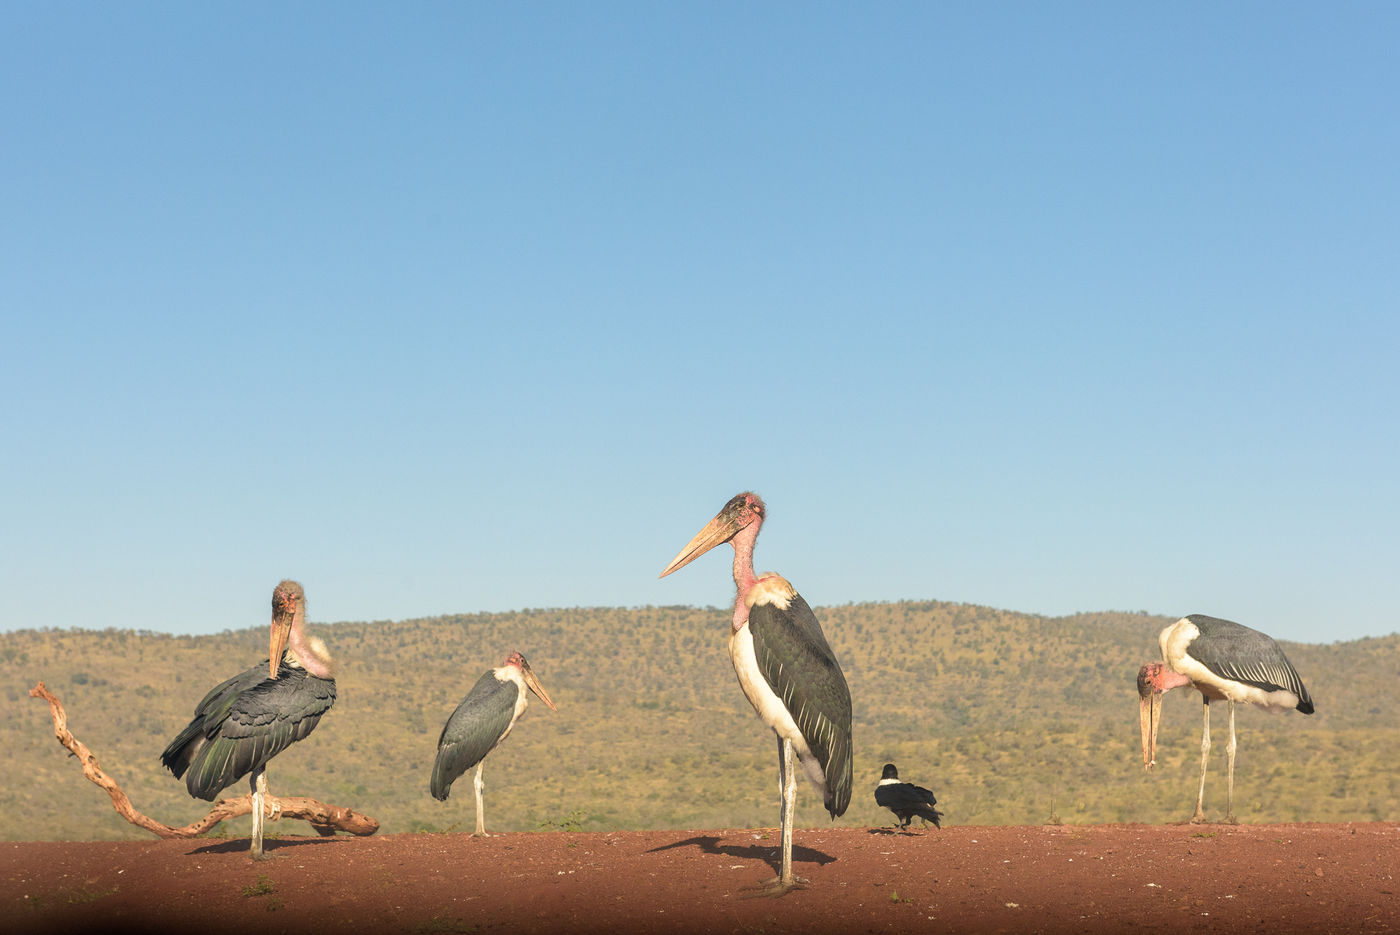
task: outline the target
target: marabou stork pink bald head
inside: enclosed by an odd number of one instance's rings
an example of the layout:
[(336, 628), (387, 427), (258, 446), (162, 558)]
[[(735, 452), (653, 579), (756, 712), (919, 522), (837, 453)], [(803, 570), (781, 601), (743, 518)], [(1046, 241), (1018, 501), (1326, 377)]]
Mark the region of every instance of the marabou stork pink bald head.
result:
[(519, 651), (513, 651), (502, 664), (519, 669), (526, 685), (540, 700), (553, 710), (558, 711), (557, 707), (552, 701), (534, 673), (525, 657)]
[[(755, 492), (743, 492), (731, 498), (720, 511), (677, 555), (658, 577), (664, 577), (686, 565), (716, 546), (735, 540), (736, 553), (746, 547), (751, 557), (753, 541), (756, 537), (766, 514), (764, 503)], [(739, 540), (740, 533), (747, 533)]]
[(278, 584), (273, 592), (269, 655), (269, 677), (276, 679), (286, 651), (290, 647), (297, 663), (309, 673), (323, 679), (333, 678), (330, 660), (321, 641), (308, 636), (305, 630), (306, 604), (304, 590), (298, 582), (286, 578)]
[(1137, 678), (1140, 701), (1140, 724), (1144, 766), (1149, 771), (1155, 764), (1155, 751), (1163, 694), (1175, 688), (1193, 684), (1189, 678), (1171, 670), (1163, 662), (1151, 662), (1142, 666)]
[(305, 604), (304, 590), (298, 582), (286, 578), (275, 587), (272, 599), (272, 612), (269, 657), (270, 677), (276, 680), (278, 672), (293, 626), (304, 620)]

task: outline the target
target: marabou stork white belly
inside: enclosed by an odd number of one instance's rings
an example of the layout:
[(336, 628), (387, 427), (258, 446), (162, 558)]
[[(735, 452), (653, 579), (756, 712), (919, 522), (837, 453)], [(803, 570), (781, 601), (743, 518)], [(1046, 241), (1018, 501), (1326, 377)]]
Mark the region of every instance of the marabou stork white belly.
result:
[(758, 666), (751, 632), (746, 622), (737, 630), (731, 629), (728, 641), (729, 654), (742, 690), (760, 718), (774, 730), (780, 740), (790, 740), (807, 777), (822, 795), (826, 795), (826, 781), (822, 765), (812, 752), (791, 713), (763, 676)]

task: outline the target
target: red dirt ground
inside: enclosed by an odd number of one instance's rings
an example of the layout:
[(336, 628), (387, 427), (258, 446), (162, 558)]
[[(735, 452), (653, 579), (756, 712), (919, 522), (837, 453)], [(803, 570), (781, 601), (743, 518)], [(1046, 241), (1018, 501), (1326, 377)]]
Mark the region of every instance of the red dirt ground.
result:
[(481, 839), (459, 834), (386, 835), (367, 838), (282, 837), (267, 843), (268, 861), (249, 860), (246, 839), (0, 844), (0, 929), (25, 933), (135, 931), (222, 933), (272, 932), (545, 933), (600, 932), (812, 933), (831, 932), (1256, 932), (1400, 932), (1400, 823), (1359, 824), (965, 827), (898, 835), (887, 829), (799, 829), (795, 836), (794, 867), (811, 885), (780, 899), (750, 898), (746, 890), (774, 876), (777, 838), (771, 830), (515, 833)]

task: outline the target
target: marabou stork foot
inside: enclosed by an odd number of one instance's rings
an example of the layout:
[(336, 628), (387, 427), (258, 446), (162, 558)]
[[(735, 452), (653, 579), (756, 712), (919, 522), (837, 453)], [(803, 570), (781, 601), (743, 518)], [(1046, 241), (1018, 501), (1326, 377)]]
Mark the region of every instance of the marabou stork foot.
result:
[(744, 894), (744, 898), (779, 898), (794, 890), (807, 888), (810, 880), (793, 875), (791, 879), (785, 882), (780, 876), (766, 882), (747, 889)]

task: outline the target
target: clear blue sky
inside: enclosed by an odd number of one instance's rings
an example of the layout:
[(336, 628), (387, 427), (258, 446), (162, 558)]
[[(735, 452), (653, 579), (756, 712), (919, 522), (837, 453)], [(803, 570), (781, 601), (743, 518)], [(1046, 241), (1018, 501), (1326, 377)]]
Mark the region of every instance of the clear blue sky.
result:
[(732, 595), (727, 548), (662, 581), (656, 574), (730, 495), (752, 487), (769, 501), (758, 566), (784, 573), (813, 604), (936, 598), (1049, 614), (1108, 609), (1225, 615), (1287, 639), (1321, 642), (1397, 631), (1400, 507), (1400, 6), (1390, 3), (1282, 4), (343, 3), (7, 4), (0, 12), (0, 384), (3, 433), (0, 628), (118, 626), (195, 633), (265, 624), (272, 586), (286, 575), (306, 584), (313, 622), (580, 605), (727, 604)]

